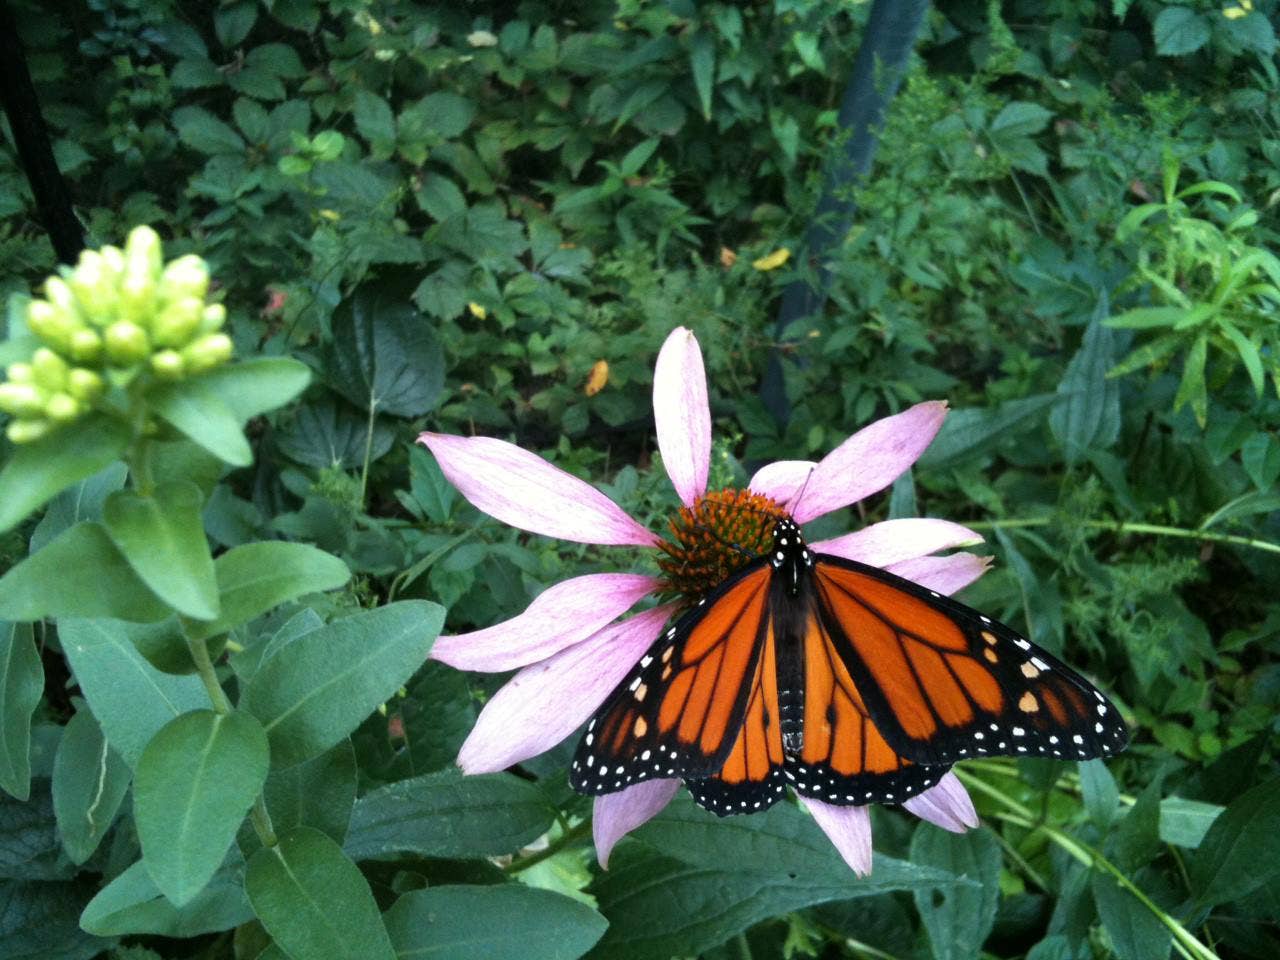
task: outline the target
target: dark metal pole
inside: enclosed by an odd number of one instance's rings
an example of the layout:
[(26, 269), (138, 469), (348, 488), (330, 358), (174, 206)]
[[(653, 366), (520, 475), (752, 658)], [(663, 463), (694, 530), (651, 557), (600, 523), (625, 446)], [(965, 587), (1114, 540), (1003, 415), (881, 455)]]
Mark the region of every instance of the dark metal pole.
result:
[(72, 264), (84, 246), (83, 229), (73, 210), (69, 190), (55, 162), (46, 128), (17, 31), (16, 21), (7, 3), (0, 0), (0, 102), (8, 118), (18, 155), (32, 189), (38, 212), (60, 262)]
[[(896, 94), (928, 6), (928, 0), (875, 0), (842, 102), (838, 118), (838, 130), (846, 136), (842, 149), (833, 151), (827, 163), (821, 197), (803, 243), (802, 256), (813, 280), (797, 279), (785, 288), (777, 317), (775, 338), (780, 342), (789, 323), (820, 311), (826, 302), (830, 273), (826, 265), (830, 252), (841, 243), (851, 227), (857, 210), (850, 195), (853, 187), (870, 169), (879, 140), (878, 133), (888, 106)], [(776, 348), (770, 356), (761, 387), (761, 398), (780, 425), (789, 420), (790, 406), (785, 394), (780, 353)]]

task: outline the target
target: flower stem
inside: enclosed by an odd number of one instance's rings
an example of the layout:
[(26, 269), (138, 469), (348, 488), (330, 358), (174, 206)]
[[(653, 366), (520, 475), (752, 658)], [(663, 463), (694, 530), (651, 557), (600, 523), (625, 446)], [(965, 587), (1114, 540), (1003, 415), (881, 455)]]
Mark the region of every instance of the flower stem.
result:
[(1090, 868), (1096, 868), (1112, 876), (1119, 885), (1130, 893), (1144, 906), (1170, 931), (1179, 953), (1193, 960), (1221, 960), (1215, 952), (1203, 944), (1174, 918), (1161, 909), (1118, 868), (1098, 850), (1033, 816), (1030, 810), (996, 788), (967, 772), (957, 769), (956, 772), (966, 786), (987, 795), (1012, 812), (996, 814), (997, 819), (1032, 831), (1041, 830), (1055, 843), (1079, 862)]
[[(1147, 534), (1238, 545), (1280, 554), (1280, 544), (1263, 540), (1202, 530), (1123, 521), (1089, 520), (1071, 521), (1077, 525), (1092, 529), (1108, 530), (1118, 534), (1124, 533)], [(1006, 529), (1051, 526), (1061, 521), (1054, 517), (1016, 518), (1005, 520), (969, 522), (967, 526), (976, 529)]]
[(365, 446), (360, 485), (360, 504), (363, 510), (365, 503), (368, 476), (371, 456), (376, 414), (376, 405), (371, 401), (369, 407)]
[(232, 713), (232, 706), (221, 686), (204, 640), (194, 640), (187, 636), (186, 642), (200, 677), (211, 700), (214, 711), (222, 716)]
[(580, 822), (549, 843), (546, 847), (514, 860), (504, 868), (507, 873), (512, 874), (520, 872), (556, 855), (565, 849), (586, 837), (591, 830), (591, 820), (587, 819)]

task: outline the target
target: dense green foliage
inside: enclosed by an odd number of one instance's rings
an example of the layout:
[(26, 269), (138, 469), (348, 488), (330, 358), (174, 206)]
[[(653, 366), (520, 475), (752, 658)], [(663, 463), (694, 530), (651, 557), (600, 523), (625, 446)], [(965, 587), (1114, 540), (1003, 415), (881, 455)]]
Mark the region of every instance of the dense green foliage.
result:
[[(61, 169), (95, 248), (150, 222), (170, 254), (206, 258), (239, 359), (203, 381), (140, 394), (164, 433), (126, 436), (91, 416), (38, 443), (0, 451), (0, 955), (27, 960), (397, 957), (1026, 957), (1040, 959), (1280, 956), (1280, 259), (1280, 82), (1272, 0), (941, 2), (931, 11), (846, 240), (833, 255), (828, 306), (774, 338), (777, 293), (807, 265), (752, 266), (805, 234), (827, 159), (844, 144), (835, 116), (870, 4), (824, 1), (379, 4), (290, 0), (181, 4), (166, 0), (89, 0), (52, 15), (40, 3), (12, 3)], [(762, 459), (819, 457), (863, 423), (922, 399), (947, 399), (954, 412), (910, 477), (814, 534), (900, 514), (947, 517), (988, 533), (995, 568), (963, 596), (1095, 677), (1124, 707), (1134, 745), (1106, 765), (991, 760), (961, 766), (985, 827), (957, 837), (891, 809), (875, 809), (876, 871), (857, 880), (795, 805), (721, 823), (681, 800), (618, 846), (607, 873), (591, 857), (588, 802), (567, 789), (568, 745), (509, 773), (461, 778), (452, 762), (495, 678), (422, 662), (436, 632), (494, 624), (564, 576), (628, 565), (620, 552), (517, 534), (466, 505), (413, 437), (420, 429), (508, 437), (596, 484), (656, 531), (676, 502), (654, 457), (650, 389), (656, 349), (677, 323), (695, 330), (705, 353), (718, 437), (713, 479), (731, 483)], [(10, 142), (0, 143), (0, 295), (14, 294), (4, 363), (22, 357), (24, 303), (56, 265)], [(780, 426), (757, 395), (770, 352), (781, 352), (791, 416)]]

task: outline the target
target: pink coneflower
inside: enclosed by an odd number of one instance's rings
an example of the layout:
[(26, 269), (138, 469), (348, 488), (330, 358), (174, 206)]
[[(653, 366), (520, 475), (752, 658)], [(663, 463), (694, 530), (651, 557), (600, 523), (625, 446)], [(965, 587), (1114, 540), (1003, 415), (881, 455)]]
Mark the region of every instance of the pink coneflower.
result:
[[(459, 669), (484, 672), (519, 671), (485, 706), (457, 759), (465, 773), (495, 772), (553, 747), (588, 720), (653, 643), (682, 601), (667, 602), (620, 621), (635, 603), (652, 594), (696, 596), (705, 585), (728, 574), (719, 568), (736, 561), (722, 552), (690, 562), (690, 517), (731, 524), (734, 506), (767, 497), (802, 524), (883, 490), (914, 463), (938, 432), (946, 413), (945, 402), (925, 402), (866, 426), (817, 463), (785, 460), (764, 467), (749, 481), (749, 491), (707, 491), (711, 446), (711, 422), (701, 350), (691, 330), (676, 328), (659, 352), (654, 378), (654, 407), (658, 445), (666, 471), (685, 508), (673, 523), (671, 544), (641, 526), (605, 495), (534, 454), (498, 439), (423, 433), (419, 439), (432, 451), (445, 475), (476, 508), (519, 529), (582, 543), (659, 548), (664, 578), (625, 573), (589, 574), (548, 587), (521, 615), (483, 630), (438, 638), (431, 656)], [(979, 578), (987, 561), (967, 552), (935, 557), (939, 551), (980, 542), (980, 535), (958, 524), (934, 518), (883, 521), (844, 536), (809, 544), (816, 551), (881, 567), (940, 593), (951, 594)], [(679, 780), (645, 781), (595, 799), (593, 827), (599, 862), (604, 866), (616, 841), (660, 811), (678, 790)], [(866, 806), (835, 806), (802, 796), (802, 802), (856, 873), (871, 870), (871, 830)], [(947, 772), (935, 786), (901, 804), (916, 815), (954, 833), (978, 825), (972, 801), (955, 775)], [(699, 572), (692, 578), (673, 575), (676, 567)]]

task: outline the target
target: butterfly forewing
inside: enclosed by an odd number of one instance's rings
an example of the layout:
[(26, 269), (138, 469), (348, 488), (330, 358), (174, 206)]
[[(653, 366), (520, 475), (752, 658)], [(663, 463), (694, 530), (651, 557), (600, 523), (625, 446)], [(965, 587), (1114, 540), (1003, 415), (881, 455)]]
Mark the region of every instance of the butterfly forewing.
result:
[(815, 567), (815, 597), (820, 617), (876, 728), (894, 750), (920, 764), (940, 764), (980, 755), (1007, 755), (1086, 759), (1115, 753), (1127, 744), (1128, 732), (1113, 704), (1089, 682), (1014, 631), (957, 602), (884, 571), (836, 557), (819, 555)]
[(758, 686), (759, 665), (766, 640), (769, 567), (756, 562), (730, 579), (664, 632), (590, 722), (571, 764), (570, 781), (576, 791), (591, 794), (607, 793), (655, 777), (706, 778), (722, 767), (740, 734), (753, 690)]

